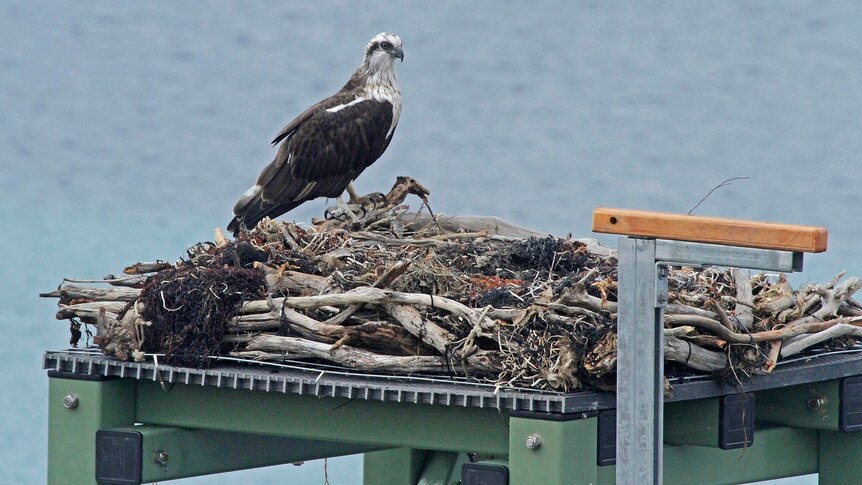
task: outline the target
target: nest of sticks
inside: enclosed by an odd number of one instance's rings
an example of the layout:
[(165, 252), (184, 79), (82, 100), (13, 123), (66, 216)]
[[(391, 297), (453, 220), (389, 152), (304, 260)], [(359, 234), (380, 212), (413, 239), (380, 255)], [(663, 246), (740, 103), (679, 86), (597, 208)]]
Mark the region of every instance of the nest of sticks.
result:
[[(388, 194), (374, 194), (327, 211), (327, 217), (304, 226), (264, 219), (254, 229), (228, 241), (217, 229), (215, 241), (196, 244), (178, 263), (138, 263), (125, 269), (126, 276), (108, 276), (103, 280), (65, 280), (58, 290), (40, 296), (59, 298), (58, 319), (70, 320), (73, 346), (92, 325), (97, 329), (93, 341), (106, 355), (139, 360), (152, 352), (173, 365), (207, 367), (215, 354), (269, 361), (306, 359), (376, 373), (464, 376), (500, 386), (570, 391), (582, 388), (614, 389), (616, 358), (617, 264), (614, 252), (589, 240), (553, 237), (488, 217), (433, 216), (427, 202), (428, 191), (413, 179), (401, 176)], [(829, 350), (851, 348), (862, 335), (862, 307), (851, 296), (862, 287), (861, 279), (840, 274), (830, 282), (793, 289), (782, 275), (750, 274), (743, 270), (674, 268), (669, 275), (669, 301), (665, 311), (665, 353), (667, 372), (710, 373), (728, 380), (772, 371), (778, 361), (815, 346)], [(411, 193), (422, 201), (422, 210), (413, 213), (403, 203)]]

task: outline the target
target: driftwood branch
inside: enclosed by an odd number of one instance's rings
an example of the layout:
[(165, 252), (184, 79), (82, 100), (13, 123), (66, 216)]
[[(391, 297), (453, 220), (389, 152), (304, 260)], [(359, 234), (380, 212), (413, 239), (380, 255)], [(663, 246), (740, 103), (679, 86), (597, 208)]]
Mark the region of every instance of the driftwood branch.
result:
[(754, 304), (753, 301), (752, 288), (750, 278), (744, 274), (742, 270), (735, 268), (730, 271), (736, 288), (736, 300), (735, 313), (736, 319), (740, 327), (749, 330), (753, 327), (754, 317), (752, 309)]
[(44, 293), (40, 293), (39, 297), (52, 298), (60, 298), (65, 301), (80, 300), (113, 301), (120, 301), (127, 302), (135, 300), (140, 294), (140, 290), (135, 288), (117, 287), (95, 287), (79, 285), (65, 285), (53, 291)]
[(725, 368), (727, 364), (727, 358), (724, 353), (720, 352), (710, 351), (679, 338), (670, 336), (666, 336), (664, 350), (665, 359), (681, 363), (689, 367), (706, 372), (714, 372)]
[[(395, 356), (381, 355), (345, 345), (334, 349), (329, 345), (299, 338), (268, 335), (260, 335), (249, 342), (246, 348), (251, 351), (276, 352), (285, 352), (289, 358), (319, 358), (342, 365), (348, 368), (355, 368), (372, 371), (395, 371), (407, 373), (416, 372), (447, 372), (451, 367), (442, 357), (418, 356)], [(500, 367), (486, 351), (469, 356), (463, 364), (472, 372), (493, 372)]]

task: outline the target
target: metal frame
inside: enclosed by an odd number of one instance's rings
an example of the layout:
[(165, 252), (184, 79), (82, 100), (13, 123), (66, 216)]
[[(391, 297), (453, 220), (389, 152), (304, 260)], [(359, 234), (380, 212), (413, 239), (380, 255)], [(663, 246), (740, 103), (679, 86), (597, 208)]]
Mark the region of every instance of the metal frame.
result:
[(663, 311), (668, 299), (667, 280), (670, 265), (710, 265), (790, 272), (802, 269), (802, 253), (745, 248), (643, 238), (621, 237), (619, 241), (618, 268), (618, 298), (619, 302), (617, 344), (617, 484), (661, 484), (663, 475), (663, 410), (664, 402)]
[[(706, 377), (674, 381), (674, 398), (663, 399), (662, 318), (667, 296), (668, 267), (675, 264), (732, 266), (791, 272), (802, 267), (800, 254), (626, 237), (619, 241), (618, 394), (583, 392), (567, 394), (520, 389), (503, 390), (448, 378), (373, 376), (305, 364), (259, 365), (226, 361), (209, 370), (178, 368), (151, 363), (120, 362), (93, 352), (46, 352), (44, 366), (49, 372), (48, 483), (95, 483), (96, 434), (121, 437), (128, 433), (139, 436), (140, 479), (118, 483), (148, 482), (354, 453), (365, 453), (364, 483), (385, 485), (427, 483), (457, 484), (468, 456), (490, 466), (506, 466), (510, 485), (588, 483), (598, 485), (617, 483), (740, 483), (819, 472), (822, 485), (851, 483), (862, 474), (862, 434), (843, 432), (858, 428), (843, 403), (862, 402), (858, 376), (862, 376), (862, 353), (832, 354), (785, 363), (770, 374), (733, 388)], [(757, 393), (753, 441), (744, 449), (724, 449), (717, 430), (724, 397), (740, 392)], [(607, 437), (608, 417), (616, 407), (616, 436)]]
[[(163, 366), (157, 375), (152, 364), (120, 363), (104, 356), (59, 352), (46, 354), (45, 363), (49, 370), (49, 410), (48, 483), (95, 483), (96, 435), (100, 430), (141, 433), (143, 445), (141, 482), (155, 481), (353, 453), (365, 453), (365, 484), (399, 485), (426, 482), (454, 485), (469, 451), (482, 462), (508, 466), (511, 485), (614, 484), (616, 466), (598, 460), (601, 409), (614, 409), (613, 400), (589, 410), (590, 405), (570, 414), (464, 406), (464, 400), (429, 404), (379, 399), (366, 399), (358, 388), (353, 397), (333, 396), (331, 385), (304, 386), (305, 394), (249, 385), (266, 381), (261, 376), (290, 377), (290, 372), (250, 364), (240, 373), (226, 369), (204, 371)], [(741, 483), (819, 472), (823, 484), (852, 483), (862, 472), (862, 433), (841, 433), (842, 376), (862, 375), (862, 352), (819, 357), (787, 365), (746, 385), (746, 391), (755, 389), (758, 403), (753, 444), (745, 449), (721, 450), (717, 438), (719, 398), (734, 390), (701, 381), (675, 383), (675, 395), (695, 398), (664, 403), (666, 442), (663, 447), (664, 481), (668, 484), (701, 484)], [(541, 436), (541, 447), (527, 447), (527, 437)], [(174, 382), (160, 381), (158, 375), (168, 377), (173, 370)], [(209, 375), (185, 383), (187, 370), (191, 376)], [(169, 460), (156, 461), (163, 451)]]

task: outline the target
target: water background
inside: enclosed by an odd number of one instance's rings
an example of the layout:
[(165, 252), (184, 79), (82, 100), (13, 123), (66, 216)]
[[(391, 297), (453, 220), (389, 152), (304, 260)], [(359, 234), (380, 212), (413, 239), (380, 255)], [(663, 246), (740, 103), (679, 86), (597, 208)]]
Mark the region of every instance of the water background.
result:
[[(0, 261), (0, 366), (0, 450), (0, 475), (7, 484), (45, 482), (47, 378), (40, 368), (42, 351), (67, 346), (65, 323), (53, 321), (54, 302), (37, 299), (37, 293), (55, 288), (63, 277), (97, 278), (140, 260), (177, 259), (191, 243), (212, 238), (213, 228), (227, 225), (232, 205), (274, 153), (267, 142), (297, 113), (340, 88), (360, 61), (366, 40), (383, 29), (402, 35), (406, 58), (397, 68), (405, 98), (402, 119), (388, 152), (358, 180), (359, 192), (386, 191), (398, 175), (411, 175), (429, 188), (434, 211), (455, 214), (489, 214), (562, 235), (589, 236), (591, 208), (605, 206), (687, 212), (713, 187), (729, 177), (751, 177), (714, 193), (695, 213), (829, 227), (830, 251), (806, 259), (806, 271), (793, 282), (827, 281), (842, 268), (862, 277), (859, 196), (862, 148), (862, 2), (399, 2), (11, 2), (0, 3)], [(320, 462), (247, 472), (230, 479), (250, 483), (323, 483)], [(330, 484), (357, 484), (362, 461), (356, 457), (330, 461)], [(319, 199), (290, 213), (299, 222), (321, 214), (326, 203)], [(223, 483), (223, 477), (192, 479), (186, 483)], [(613, 236), (599, 239), (614, 246)]]

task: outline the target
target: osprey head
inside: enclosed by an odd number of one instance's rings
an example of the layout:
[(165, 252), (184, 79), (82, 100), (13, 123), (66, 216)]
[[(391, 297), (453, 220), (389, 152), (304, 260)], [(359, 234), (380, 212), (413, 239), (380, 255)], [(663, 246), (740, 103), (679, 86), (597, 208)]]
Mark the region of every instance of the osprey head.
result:
[(403, 61), (404, 56), (401, 39), (395, 34), (383, 32), (375, 36), (368, 44), (365, 51), (365, 63), (373, 71), (389, 68), (390, 69), (396, 57)]

